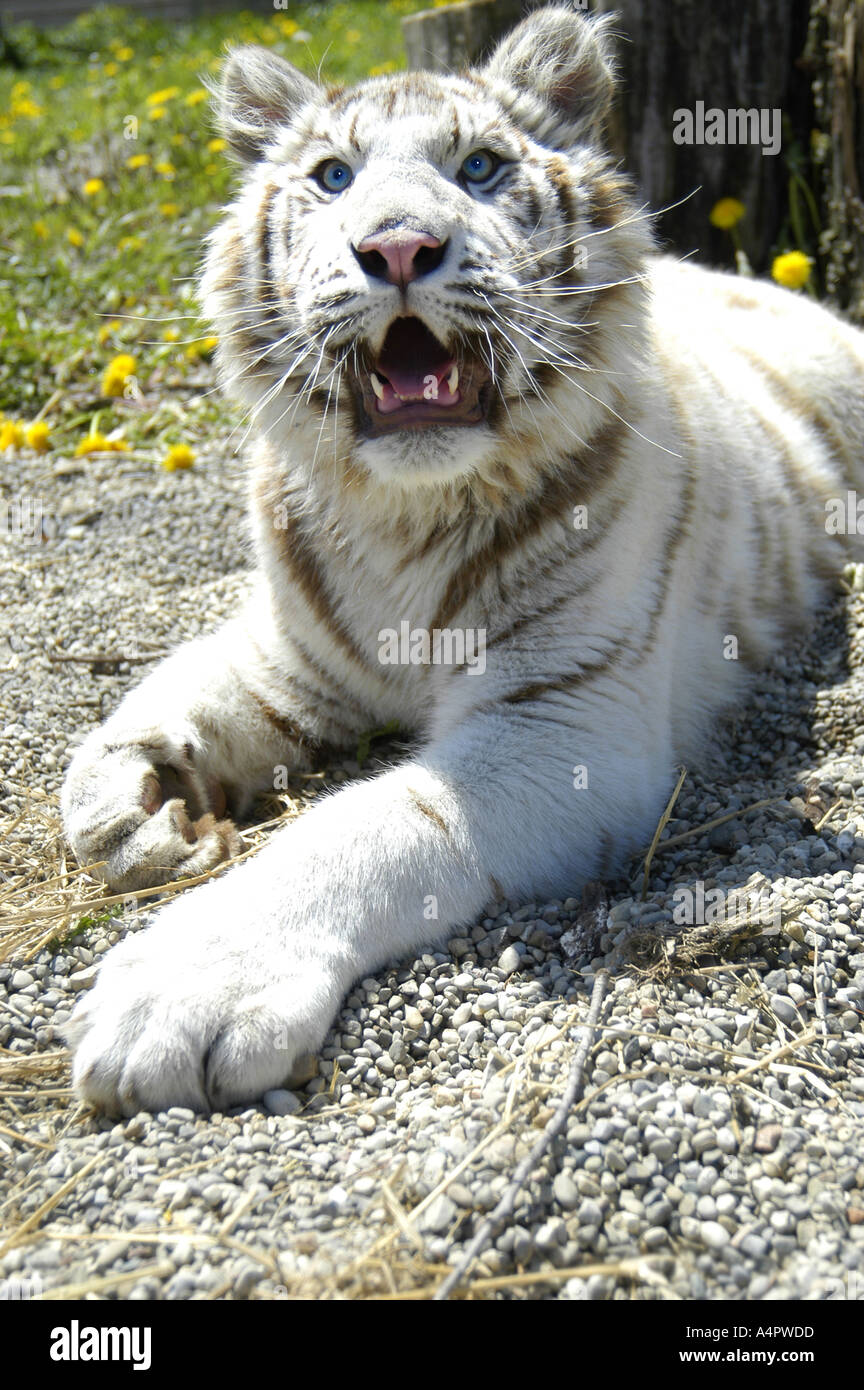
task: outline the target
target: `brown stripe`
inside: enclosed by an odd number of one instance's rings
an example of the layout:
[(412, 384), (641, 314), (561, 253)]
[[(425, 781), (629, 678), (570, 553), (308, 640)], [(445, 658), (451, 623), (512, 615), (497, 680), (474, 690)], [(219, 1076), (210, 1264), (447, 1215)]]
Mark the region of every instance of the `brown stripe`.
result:
[(374, 711), (360, 696), (349, 690), (340, 682), (333, 675), (322, 663), (315, 658), (293, 633), (290, 640), (295, 651), (320, 681), (327, 684), (346, 708), (360, 714), (366, 723), (374, 719)]
[(270, 221), (273, 204), (280, 191), (279, 186), (273, 183), (268, 183), (264, 191), (264, 195), (257, 216), (258, 225), (257, 229), (256, 248), (260, 273), (260, 282), (265, 302), (269, 304), (275, 296), (270, 255), (270, 236), (271, 232)]
[[(346, 738), (352, 731), (345, 718), (346, 707), (351, 707), (352, 711), (361, 716), (357, 723), (370, 722), (372, 714), (337, 687), (338, 694), (330, 694), (319, 686), (306, 682), (297, 673), (280, 669), (272, 659), (264, 653), (254, 638), (249, 638), (259, 662), (274, 686), (290, 688), (298, 696), (297, 703), (303, 713), (304, 701), (309, 710), (320, 709), (322, 702), (331, 707), (338, 713)], [(291, 643), (301, 657), (315, 667), (315, 674), (329, 680), (328, 674), (301, 651), (294, 638)], [(337, 721), (335, 716), (327, 716), (331, 728)]]
[(408, 794), (412, 802), (419, 811), (434, 823), (446, 834), (449, 836), (449, 827), (437, 811), (436, 811), (420, 798), (419, 794), (412, 789), (408, 788)]
[(249, 693), (254, 703), (270, 724), (283, 735), (303, 748), (308, 749), (320, 746), (322, 741), (304, 732), (294, 720), (277, 712), (266, 700), (251, 689)]
[[(493, 647), (509, 640), (526, 626), (534, 624), (555, 613), (572, 601), (577, 591), (569, 590), (560, 594), (544, 606), (522, 615), (486, 641), (485, 648), (487, 652)], [(556, 567), (560, 567), (560, 558), (556, 558)]]
[(294, 582), (321, 626), (332, 640), (358, 665), (368, 671), (369, 667), (366, 658), (346, 626), (337, 618), (333, 601), (327, 588), (314, 551), (303, 531), (297, 516), (292, 516), (288, 510), (289, 497), (284, 499), (286, 525), (273, 526), (274, 535), (278, 537), (282, 559)]
[(795, 389), (784, 376), (755, 354), (743, 348), (739, 348), (740, 353), (765, 380), (784, 406), (814, 428), (822, 437), (825, 446), (829, 453), (849, 464), (850, 458), (846, 441), (834, 423), (830, 420), (809, 400)]
[(458, 111), (458, 109), (454, 103), (452, 110), (450, 138), (450, 149), (454, 152), (458, 149), (461, 141), (461, 132)]
[(513, 705), (536, 701), (552, 693), (571, 693), (586, 683), (588, 679), (606, 673), (616, 665), (626, 645), (623, 639), (619, 639), (610, 652), (604, 659), (575, 673), (546, 680), (539, 680), (529, 683), (502, 697), (501, 703)]
[(570, 460), (571, 467), (564, 475), (547, 478), (543, 490), (523, 504), (515, 515), (511, 512), (496, 519), (491, 539), (451, 578), (430, 627), (446, 628), (487, 577), (538, 533), (551, 521), (563, 522), (568, 506), (587, 501), (586, 492), (602, 476), (609, 479), (614, 471), (620, 446), (627, 427), (622, 420), (615, 418), (602, 428), (586, 448)]
[(696, 486), (693, 475), (688, 475), (680, 512), (667, 532), (659, 579), (659, 592), (649, 619), (649, 626), (639, 653), (640, 657), (648, 653), (655, 642), (663, 614), (665, 610), (678, 553), (682, 544), (690, 535), (690, 523), (695, 504)]

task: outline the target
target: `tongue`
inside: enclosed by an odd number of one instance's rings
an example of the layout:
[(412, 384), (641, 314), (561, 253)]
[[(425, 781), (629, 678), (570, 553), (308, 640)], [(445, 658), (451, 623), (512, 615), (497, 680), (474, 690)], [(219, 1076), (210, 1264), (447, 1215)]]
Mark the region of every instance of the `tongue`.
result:
[(422, 400), (426, 399), (436, 401), (442, 404), (450, 403), (456, 399), (447, 386), (446, 379), (450, 373), (454, 364), (451, 359), (439, 366), (434, 366), (430, 364), (418, 371), (389, 367), (386, 376), (395, 393), (402, 399)]
[(448, 391), (445, 380), (455, 363), (444, 347), (417, 317), (405, 316), (395, 320), (388, 331), (378, 364), (379, 373), (386, 377), (398, 397), (410, 400), (438, 400), (441, 404), (452, 403), (457, 397)]

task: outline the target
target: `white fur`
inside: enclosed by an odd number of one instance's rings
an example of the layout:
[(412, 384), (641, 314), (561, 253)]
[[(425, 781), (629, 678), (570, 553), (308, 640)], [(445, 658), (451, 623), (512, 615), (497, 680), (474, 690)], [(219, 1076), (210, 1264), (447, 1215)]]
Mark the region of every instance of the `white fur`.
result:
[[(725, 659), (724, 638), (739, 635), (754, 662), (775, 648), (789, 614), (807, 617), (832, 554), (822, 523), (824, 498), (862, 481), (863, 338), (822, 309), (789, 292), (657, 258), (637, 215), (605, 233), (590, 232), (589, 210), (576, 207), (577, 230), (559, 226), (543, 163), (557, 150), (578, 195), (607, 176), (584, 132), (604, 105), (605, 49), (586, 75), (589, 109), (565, 109), (525, 57), (536, 36), (530, 18), (515, 49), (493, 61), (485, 97), (459, 79), (439, 78), (440, 102), (381, 124), (387, 81), (369, 83), (359, 123), (368, 158), (354, 190), (311, 212), (273, 258), (276, 284), (301, 284), (290, 322), (298, 334), (314, 331), (316, 303), (343, 280), (359, 298), (363, 337), (377, 348), (398, 306), (395, 286), (368, 285), (349, 249), (383, 218), (411, 214), (487, 259), (502, 295), (539, 280), (520, 317), (523, 353), (503, 361), (498, 383), (509, 409), (496, 428), (440, 429), (358, 442), (351, 434), (342, 378), (334, 378), (339, 420), (300, 399), (290, 414), (279, 389), (260, 413), (253, 471), (253, 523), (261, 580), (246, 610), (219, 632), (178, 650), (75, 753), (63, 797), (68, 834), (81, 861), (109, 856), (108, 879), (129, 886), (163, 868), (163, 879), (220, 858), (218, 836), (190, 846), (167, 809), (148, 818), (139, 791), (154, 762), (181, 767), (206, 799), (209, 778), (232, 786), (241, 798), (271, 783), (276, 765), (303, 766), (309, 752), (268, 722), (260, 702), (299, 722), (308, 738), (344, 743), (393, 718), (421, 737), (420, 751), (403, 765), (329, 795), (248, 862), (171, 903), (152, 926), (114, 949), (69, 1026), (79, 1094), (112, 1112), (179, 1104), (226, 1107), (284, 1082), (299, 1054), (319, 1047), (350, 981), (469, 925), (493, 896), (562, 898), (649, 838), (668, 793), (676, 760), (695, 754), (708, 724), (744, 687), (744, 662)], [(242, 325), (255, 301), (256, 212), (267, 184), (277, 186), (270, 216), (285, 219), (307, 143), (341, 151), (345, 133), (312, 87), (285, 78), (257, 96), (270, 112), (284, 101), (284, 125), (275, 134), (248, 93), (235, 143), (253, 160), (243, 192), (212, 241), (204, 292), (220, 326)], [(467, 199), (438, 155), (451, 105), (472, 132), (516, 112), (526, 140), (525, 179), (534, 179), (545, 217), (531, 245), (542, 257), (526, 273), (513, 246), (529, 245), (492, 199)], [(488, 650), (482, 678), (434, 667), (376, 665), (380, 629), (430, 626), (455, 577), (474, 562), (478, 568), (450, 623), (515, 634)], [(567, 459), (625, 413), (609, 467), (580, 493), (579, 474), (558, 513), (507, 549), (507, 526), (526, 527), (521, 501), (560, 481)], [(540, 398), (525, 395), (529, 369), (562, 347), (549, 313), (602, 324), (603, 358), (591, 373), (565, 369)], [(625, 301), (545, 295), (556, 242), (582, 236), (590, 285), (635, 281)], [(240, 400), (255, 408), (291, 362), (277, 352), (255, 372), (226, 335), (221, 370)], [(292, 501), (301, 544), (313, 547), (320, 587), (298, 582), (272, 516), (282, 497)], [(410, 308), (445, 338), (454, 300), (434, 275), (410, 287)], [(586, 29), (570, 11), (550, 11), (542, 37), (583, 64)], [(341, 631), (317, 612), (315, 592), (327, 594)], [(574, 531), (572, 508), (587, 500), (590, 530)], [(238, 245), (244, 250), (240, 277), (223, 273)], [(803, 491), (792, 495), (785, 470), (791, 458)], [(573, 767), (587, 767), (588, 787), (574, 788)], [(806, 404), (792, 408), (776, 378)], [(830, 421), (838, 452), (816, 417)], [(500, 463), (517, 491), (506, 496)]]

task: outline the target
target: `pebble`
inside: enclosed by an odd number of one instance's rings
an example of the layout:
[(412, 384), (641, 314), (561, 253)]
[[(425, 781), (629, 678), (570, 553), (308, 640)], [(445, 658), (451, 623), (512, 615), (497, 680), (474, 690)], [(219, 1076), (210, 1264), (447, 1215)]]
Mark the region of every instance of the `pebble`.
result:
[(293, 1114), (301, 1109), (302, 1103), (300, 1097), (293, 1092), (288, 1090), (275, 1089), (265, 1092), (263, 1096), (263, 1102), (272, 1114), (282, 1116)]
[[(446, 946), (434, 946), (352, 985), (319, 1056), (301, 1058), (289, 1083), (252, 1104), (210, 1117), (181, 1106), (116, 1122), (87, 1114), (68, 1126), (67, 1099), (21, 1106), (13, 1125), (35, 1145), (0, 1132), (0, 1207), (24, 1221), (94, 1157), (98, 1163), (51, 1212), (51, 1230), (0, 1258), (2, 1279), (37, 1271), (45, 1287), (141, 1270), (156, 1260), (153, 1244), (126, 1238), (139, 1227), (157, 1234), (167, 1273), (120, 1285), (131, 1301), (195, 1299), (224, 1287), (229, 1298), (320, 1297), (335, 1271), (362, 1266), (364, 1280), (378, 1278), (365, 1252), (398, 1230), (393, 1200), (424, 1242), (424, 1259), (451, 1265), (498, 1202), (561, 1094), (596, 971), (612, 962), (615, 973), (592, 1054), (585, 1096), (477, 1268), (504, 1275), (518, 1268), (606, 1264), (651, 1253), (677, 1300), (807, 1300), (840, 1270), (864, 1268), (864, 1048), (859, 1021), (864, 982), (864, 782), (859, 713), (864, 686), (864, 592), (849, 599), (851, 676), (831, 664), (846, 639), (839, 607), (756, 682), (720, 771), (688, 776), (675, 805), (675, 834), (768, 796), (808, 795), (813, 781), (823, 810), (842, 798), (843, 808), (817, 838), (791, 803), (749, 813), (713, 839), (692, 835), (655, 859), (645, 900), (609, 891), (611, 913), (586, 937), (577, 896), (548, 903), (495, 902)], [(99, 674), (78, 663), (48, 663), (45, 643), (80, 650), (95, 632), (103, 644), (134, 652), (142, 639), (167, 647), (235, 613), (246, 582), (239, 518), (242, 489), (218, 442), (194, 471), (161, 477), (155, 451), (90, 459), (53, 478), (63, 461), (25, 452), (15, 461), (16, 486), (75, 504), (67, 519), (96, 514), (80, 531), (41, 547), (46, 563), (0, 565), (0, 604), (15, 615), (14, 646), (0, 635), (0, 811), (18, 860), (57, 862), (50, 815), (11, 826), (32, 790), (56, 797), (72, 740), (115, 705), (142, 674), (140, 666)], [(13, 1064), (54, 1053), (57, 1029), (129, 920), (123, 915), (29, 958), (23, 952), (0, 965), (0, 1048)], [(679, 885), (738, 888), (759, 872), (784, 903), (784, 929), (741, 945), (738, 969), (677, 970), (672, 897)], [(620, 1301), (658, 1296), (649, 1280), (598, 1276), (545, 1287), (543, 1296)], [(630, 928), (639, 923), (667, 942), (670, 966), (649, 979), (619, 960)], [(824, 1000), (828, 1036), (729, 1087), (729, 1074), (758, 1062), (817, 1020), (817, 994)], [(158, 543), (159, 565), (142, 591), (140, 558)], [(815, 750), (803, 751), (802, 706), (813, 709)], [(341, 781), (359, 771), (350, 757), (334, 768)], [(108, 1230), (123, 1236), (88, 1244), (87, 1234)], [(841, 1104), (831, 1106), (817, 1084), (823, 1078)], [(180, 511), (196, 519), (193, 531), (175, 526)]]

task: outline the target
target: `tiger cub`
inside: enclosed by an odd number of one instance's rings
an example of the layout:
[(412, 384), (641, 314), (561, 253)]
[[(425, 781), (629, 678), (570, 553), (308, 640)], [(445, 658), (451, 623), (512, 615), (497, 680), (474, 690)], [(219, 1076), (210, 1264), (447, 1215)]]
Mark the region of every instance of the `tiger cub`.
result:
[(218, 335), (223, 386), (245, 407), (255, 432), (249, 496), (258, 574), (245, 608), (213, 635), (179, 647), (74, 754), (62, 798), (68, 836), (81, 863), (103, 860), (105, 879), (121, 892), (204, 872), (240, 847), (232, 822), (262, 787), (392, 720), (416, 736), (418, 750), (403, 763), (325, 797), (247, 862), (172, 901), (151, 927), (116, 946), (68, 1025), (78, 1094), (111, 1113), (185, 1105), (223, 1109), (284, 1083), (298, 1055), (319, 1047), (351, 981), (452, 935), (499, 895), (540, 900), (570, 895), (647, 841), (669, 794), (676, 761), (692, 759), (717, 712), (740, 694), (747, 676), (810, 611), (843, 552), (825, 527), (825, 500), (864, 482), (864, 337), (804, 297), (657, 256), (648, 220), (600, 139), (614, 84), (607, 23), (558, 6), (532, 13), (481, 67), (456, 77), (399, 71), (347, 89), (320, 86), (265, 49), (237, 48), (226, 62), (217, 104), (222, 131), (245, 166), (242, 188), (209, 243), (202, 295)]

